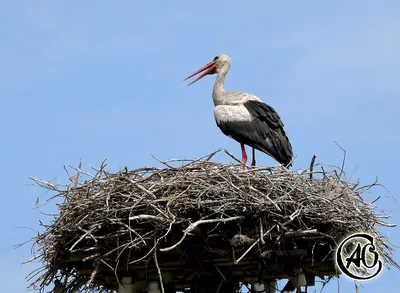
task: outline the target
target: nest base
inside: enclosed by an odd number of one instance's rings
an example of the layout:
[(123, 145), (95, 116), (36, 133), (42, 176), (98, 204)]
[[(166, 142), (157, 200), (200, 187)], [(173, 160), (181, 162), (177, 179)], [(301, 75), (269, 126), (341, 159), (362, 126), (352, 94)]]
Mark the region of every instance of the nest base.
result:
[(252, 168), (243, 172), (241, 166), (211, 162), (213, 154), (194, 160), (177, 160), (162, 162), (163, 168), (142, 168), (130, 171), (126, 169), (116, 173), (107, 172), (103, 163), (95, 174), (84, 173), (80, 168), (72, 168), (78, 173), (70, 178), (72, 185), (58, 186), (46, 181), (34, 179), (38, 185), (56, 193), (53, 197), (62, 197), (63, 203), (58, 206), (60, 214), (34, 239), (40, 257), (44, 263), (41, 273), (33, 274), (32, 286), (42, 290), (54, 281), (62, 282), (67, 290), (101, 290), (110, 292), (118, 288), (119, 280), (126, 275), (135, 280), (158, 280), (169, 292), (191, 288), (198, 288), (209, 283), (230, 284), (232, 289), (243, 283), (293, 277), (301, 268), (311, 283), (315, 276), (323, 278), (338, 275), (333, 254), (340, 240), (356, 231), (363, 231), (375, 236), (383, 261), (399, 267), (391, 257), (392, 248), (386, 244), (386, 238), (376, 230), (377, 225), (389, 227), (395, 226), (381, 221), (387, 218), (383, 211), (377, 211), (374, 205), (363, 200), (361, 194), (376, 184), (360, 187), (343, 179), (343, 170), (333, 168), (330, 172), (312, 165), (309, 170), (290, 171), (282, 167), (264, 168)]

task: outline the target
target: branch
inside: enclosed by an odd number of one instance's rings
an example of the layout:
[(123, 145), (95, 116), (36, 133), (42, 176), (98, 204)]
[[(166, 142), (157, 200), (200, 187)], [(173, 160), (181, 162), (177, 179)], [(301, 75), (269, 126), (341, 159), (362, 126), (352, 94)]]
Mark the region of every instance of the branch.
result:
[(194, 223), (190, 225), (184, 230), (184, 234), (180, 240), (174, 245), (170, 247), (164, 248), (160, 248), (160, 251), (163, 252), (169, 251), (175, 248), (183, 242), (183, 241), (189, 233), (195, 229), (198, 225), (203, 224), (215, 223), (220, 222), (225, 223), (225, 222), (237, 220), (245, 218), (242, 216), (235, 216), (237, 217), (233, 217), (225, 219), (219, 219), (201, 220), (197, 221)]
[(241, 259), (245, 257), (254, 247), (258, 243), (272, 231), (277, 225), (274, 225), (267, 231), (257, 240), (242, 254), (242, 256), (237, 259), (234, 263), (237, 264), (241, 261)]

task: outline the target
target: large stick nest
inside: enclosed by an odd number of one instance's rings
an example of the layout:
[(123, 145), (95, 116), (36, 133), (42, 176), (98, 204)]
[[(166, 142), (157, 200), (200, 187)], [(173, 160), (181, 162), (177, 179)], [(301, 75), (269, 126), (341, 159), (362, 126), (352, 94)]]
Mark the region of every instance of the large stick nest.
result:
[(377, 183), (362, 187), (346, 181), (340, 168), (315, 166), (303, 171), (290, 171), (282, 167), (241, 169), (240, 165), (224, 164), (209, 161), (214, 154), (195, 160), (177, 160), (162, 162), (163, 168), (142, 168), (130, 171), (125, 169), (115, 173), (107, 173), (104, 162), (94, 174), (85, 173), (80, 168), (73, 168), (78, 174), (70, 177), (71, 185), (56, 185), (48, 181), (33, 179), (39, 186), (56, 193), (50, 199), (61, 198), (63, 202), (58, 205), (59, 214), (54, 216), (50, 224), (43, 224), (45, 229), (35, 237), (35, 260), (40, 260), (44, 265), (30, 275), (31, 287), (41, 290), (55, 282), (63, 282), (69, 291), (77, 289), (87, 292), (99, 288), (105, 291), (115, 290), (121, 276), (132, 276), (136, 279), (161, 280), (167, 272), (171, 273), (168, 277), (177, 289), (190, 287), (198, 276), (217, 275), (239, 282), (255, 281), (263, 274), (278, 279), (291, 276), (296, 269), (302, 268), (307, 274), (321, 277), (338, 275), (333, 259), (335, 247), (346, 236), (354, 232), (362, 231), (376, 236), (382, 259), (387, 266), (398, 266), (392, 258), (392, 248), (385, 237), (377, 230), (377, 226), (395, 226), (381, 221), (389, 217), (382, 211), (378, 210), (374, 204), (365, 201), (362, 195)]

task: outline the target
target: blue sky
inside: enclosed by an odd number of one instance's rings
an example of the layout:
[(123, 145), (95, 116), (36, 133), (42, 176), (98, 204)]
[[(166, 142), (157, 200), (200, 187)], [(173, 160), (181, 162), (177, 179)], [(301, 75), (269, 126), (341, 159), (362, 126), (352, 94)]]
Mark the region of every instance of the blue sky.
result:
[[(25, 275), (39, 265), (20, 265), (30, 257), (30, 246), (14, 250), (13, 245), (25, 241), (36, 234), (32, 231), (15, 227), (38, 228), (39, 219), (46, 220), (35, 207), (36, 196), (43, 196), (43, 190), (30, 186), (29, 176), (67, 183), (63, 165), (77, 165), (81, 157), (85, 169), (98, 166), (98, 162), (107, 159), (109, 168), (116, 171), (125, 166), (132, 168), (155, 165), (151, 153), (163, 159), (201, 156), (219, 148), (226, 148), (239, 157), (240, 146), (222, 134), (214, 123), (211, 93), (214, 77), (208, 77), (188, 88), (181, 80), (220, 53), (229, 54), (233, 63), (226, 81), (226, 89), (256, 94), (280, 113), (297, 157), (293, 168), (306, 168), (314, 153), (319, 163), (341, 164), (342, 154), (335, 141), (347, 151), (346, 173), (366, 184), (377, 177), (395, 196), (400, 193), (397, 172), (400, 144), (398, 113), (400, 107), (398, 79), (400, 75), (400, 1), (388, 1), (293, 1), (289, 3), (266, 1), (169, 1), (84, 1), (57, 2), (53, 1), (9, 1), (1, 4), (0, 14), (0, 115), (2, 204), (0, 208), (2, 239), (0, 243), (0, 287), (5, 292), (26, 292)], [(389, 292), (400, 275), (398, 270), (385, 271), (375, 281), (363, 283), (362, 293)], [(384, 191), (377, 189), (375, 195), (383, 195), (378, 207), (392, 210), (392, 222), (399, 223), (399, 208)], [(340, 282), (341, 292), (354, 291), (352, 282), (342, 276)], [(400, 245), (400, 233), (397, 229), (384, 230), (395, 244)], [(271, 158), (258, 153), (258, 165), (276, 164)], [(332, 282), (323, 292), (337, 292), (337, 282)], [(55, 211), (55, 204), (51, 203), (40, 211)], [(225, 156), (218, 156), (219, 161), (230, 162)]]

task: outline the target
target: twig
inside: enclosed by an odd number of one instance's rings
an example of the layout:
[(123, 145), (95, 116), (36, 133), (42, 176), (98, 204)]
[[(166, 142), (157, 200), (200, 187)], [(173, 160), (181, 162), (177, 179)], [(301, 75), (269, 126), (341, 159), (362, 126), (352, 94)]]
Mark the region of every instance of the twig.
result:
[(266, 237), (276, 226), (277, 225), (274, 225), (267, 231), (262, 235), (262, 237), (255, 241), (242, 255), (242, 256), (237, 259), (234, 263), (237, 264), (254, 248), (254, 246), (258, 244), (262, 238)]
[[(160, 268), (158, 263), (157, 254), (157, 249), (155, 249), (154, 252), (154, 259), (158, 274), (160, 282), (161, 289), (161, 293), (165, 293), (164, 287), (163, 280)], [(155, 239), (155, 246), (157, 242)], [(155, 238), (157, 237), (154, 234)]]
[(313, 170), (316, 157), (316, 155), (314, 154), (311, 160), (309, 169), (310, 171), (310, 179), (312, 179), (313, 174)]
[(79, 179), (81, 171), (80, 170), (82, 166), (82, 158), (80, 158), (79, 164), (77, 172), (77, 175), (75, 177), (74, 188), (76, 188), (79, 182)]
[(313, 229), (311, 230), (301, 231), (285, 232), (283, 236), (284, 237), (306, 237), (315, 235), (319, 235), (321, 234), (317, 229)]
[(224, 149), (224, 152), (234, 160), (240, 164), (242, 164), (242, 162), (230, 153), (228, 150)]
[(216, 264), (214, 264), (215, 267), (217, 271), (225, 282), (226, 284), (227, 282), (227, 281), (224, 275), (220, 270)]
[(157, 243), (151, 248), (147, 254), (142, 257), (131, 262), (128, 264), (133, 264), (138, 263), (143, 260), (147, 258), (158, 246), (162, 239), (163, 240), (169, 234), (172, 228), (172, 225), (175, 224), (175, 220), (173, 220), (170, 224), (168, 229), (166, 233), (164, 235), (157, 239)]
[(153, 158), (154, 159), (160, 163), (164, 165), (169, 168), (173, 169), (174, 167), (166, 163), (166, 162), (159, 159), (152, 154), (151, 155)]
[(237, 217), (233, 217), (225, 219), (216, 219), (204, 220), (200, 220), (190, 225), (184, 230), (184, 234), (180, 240), (174, 245), (170, 247), (164, 248), (160, 248), (160, 251), (163, 252), (169, 251), (175, 248), (183, 242), (183, 241), (189, 233), (195, 229), (198, 225), (202, 224), (206, 224), (220, 222), (224, 223), (229, 221), (240, 220), (238, 219), (243, 219), (243, 216), (235, 216)]
[(334, 141), (337, 146), (343, 151), (343, 156), (342, 165), (341, 165), (339, 177), (341, 177), (344, 171), (345, 164), (346, 160), (346, 151), (335, 141)]
[(87, 281), (85, 285), (87, 286), (85, 287), (89, 287), (92, 283), (99, 269), (101, 261), (100, 260), (96, 260), (95, 262), (96, 264), (94, 269), (89, 280)]
[(265, 242), (262, 236), (263, 234), (264, 236), (263, 227), (263, 226), (261, 218), (260, 219), (260, 238), (261, 244), (265, 244)]
[(217, 153), (221, 151), (223, 149), (219, 149), (215, 151), (210, 154), (206, 157), (205, 161), (210, 161), (213, 156)]
[(139, 189), (149, 195), (154, 199), (156, 199), (156, 196), (152, 192), (148, 190), (140, 184), (136, 182), (135, 183), (132, 179), (128, 178), (127, 179), (127, 180), (137, 187)]
[[(69, 249), (69, 251), (73, 251), (77, 244), (78, 244), (87, 236), (94, 231), (95, 227), (92, 227), (89, 231), (85, 231), (85, 230), (81, 228), (83, 232), (84, 230), (85, 232), (86, 233), (82, 235)], [(96, 238), (95, 241), (97, 241)]]
[(274, 205), (275, 208), (280, 212), (282, 212), (281, 208), (279, 207), (275, 201), (271, 200), (269, 196), (267, 194), (263, 194), (263, 193), (256, 189), (252, 186), (248, 187), (253, 191), (260, 195), (260, 196), (265, 198)]
[(165, 218), (159, 217), (160, 216), (147, 215), (143, 214), (145, 215), (141, 215), (133, 216), (129, 217), (129, 220), (136, 220), (140, 219), (141, 220), (145, 220), (152, 219), (160, 221), (165, 221)]

